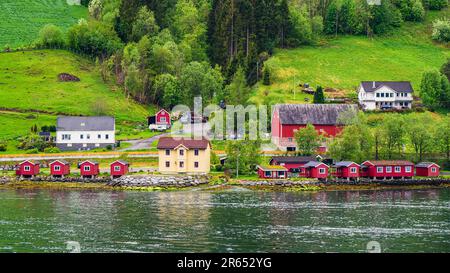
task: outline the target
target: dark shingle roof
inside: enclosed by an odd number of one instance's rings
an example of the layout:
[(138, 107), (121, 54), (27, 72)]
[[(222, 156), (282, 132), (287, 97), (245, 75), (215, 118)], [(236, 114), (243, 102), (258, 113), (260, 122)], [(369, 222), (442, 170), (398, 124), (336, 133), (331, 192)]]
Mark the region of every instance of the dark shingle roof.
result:
[(111, 131), (115, 129), (115, 121), (114, 117), (106, 116), (95, 116), (83, 117), (61, 116), (57, 118), (57, 130), (60, 131)]
[(358, 109), (357, 105), (343, 104), (283, 104), (279, 105), (275, 105), (277, 110), (278, 108), (280, 119), (281, 124), (289, 124), (293, 125), (298, 124), (306, 124), (310, 123), (316, 125), (338, 125), (338, 119), (340, 114), (347, 111), (354, 110), (356, 114)]
[(275, 156), (277, 157), (272, 157), (271, 162), (276, 161), (274, 162), (281, 163), (306, 163), (310, 161), (315, 161), (316, 159), (315, 157), (311, 156)]
[(322, 164), (327, 165), (321, 162), (315, 161), (311, 161), (304, 165), (305, 168), (312, 167), (317, 167)]
[(157, 147), (159, 149), (173, 149), (180, 145), (182, 145), (189, 149), (207, 149), (208, 145), (210, 145), (209, 140), (208, 140), (204, 138), (200, 140), (190, 139), (175, 139), (171, 137), (162, 137), (161, 139), (160, 137)]
[(117, 160), (111, 163), (112, 164), (113, 164), (117, 162), (123, 165), (128, 165), (130, 164), (126, 161), (121, 160)]
[[(366, 92), (372, 92), (383, 86), (386, 86), (392, 89), (397, 92), (403, 92), (410, 93), (414, 92), (414, 91), (410, 82), (408, 81), (363, 81), (361, 83), (363, 87)], [(375, 82), (375, 86), (374, 88), (374, 84)]]
[(65, 165), (69, 164), (69, 162), (63, 159), (57, 159), (53, 161), (48, 164), (52, 164), (56, 162), (59, 162)]
[(354, 162), (350, 161), (340, 161), (342, 162), (338, 162), (333, 166), (340, 167), (347, 167), (353, 164), (359, 165)]

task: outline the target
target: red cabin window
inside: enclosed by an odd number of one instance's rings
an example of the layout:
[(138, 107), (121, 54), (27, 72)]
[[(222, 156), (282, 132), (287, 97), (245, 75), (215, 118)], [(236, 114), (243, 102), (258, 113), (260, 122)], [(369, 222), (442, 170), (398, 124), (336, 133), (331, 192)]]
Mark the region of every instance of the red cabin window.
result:
[(24, 166), (24, 171), (30, 171), (30, 166)]
[(437, 171), (436, 167), (432, 167), (431, 170), (432, 173), (435, 173)]
[(383, 167), (377, 167), (377, 173), (382, 173), (383, 171)]
[(401, 171), (401, 167), (399, 166), (395, 166), (395, 171), (396, 173), (400, 173)]
[(350, 169), (350, 173), (357, 173), (357, 168), (355, 167), (351, 167)]
[(84, 171), (90, 171), (90, 169), (91, 171), (90, 166), (84, 166)]
[(392, 167), (391, 166), (387, 166), (386, 169), (386, 173), (391, 173), (392, 171)]
[(61, 169), (61, 167), (57, 165), (54, 166), (54, 171), (60, 171)]
[(120, 171), (121, 169), (121, 167), (119, 166), (114, 166), (114, 170), (116, 171)]
[(405, 169), (405, 171), (409, 173), (410, 171), (411, 173), (412, 168), (411, 170), (411, 166), (406, 166)]
[(326, 172), (325, 168), (319, 168), (319, 173), (321, 174), (325, 174)]

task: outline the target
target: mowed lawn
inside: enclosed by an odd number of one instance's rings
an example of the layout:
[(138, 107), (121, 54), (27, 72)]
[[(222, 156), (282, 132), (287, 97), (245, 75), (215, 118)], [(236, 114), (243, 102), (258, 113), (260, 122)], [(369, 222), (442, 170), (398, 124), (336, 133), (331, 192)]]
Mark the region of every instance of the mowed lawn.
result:
[(14, 138), (26, 135), (31, 131), (32, 126), (36, 125), (40, 128), (45, 125), (55, 125), (56, 120), (56, 116), (49, 115), (37, 113), (20, 113), (5, 111), (0, 111), (0, 141), (6, 139), (14, 139)]
[(81, 18), (87, 18), (88, 12), (87, 7), (72, 5), (68, 5), (66, 0), (0, 0), (0, 49), (2, 49), (7, 45), (13, 48), (20, 46), (27, 45), (34, 41), (37, 37), (39, 30), (46, 24), (50, 23), (58, 26), (65, 30), (66, 29), (77, 22)]
[(450, 10), (429, 13), (427, 19), (424, 23), (407, 23), (390, 36), (377, 37), (372, 39), (362, 36), (348, 36), (328, 39), (319, 46), (309, 46), (286, 50), (276, 50), (274, 55), (267, 63), (272, 72), (272, 85), (266, 87), (260, 83), (255, 87), (250, 101), (257, 103), (280, 102), (303, 102), (307, 96), (311, 101), (312, 96), (308, 96), (297, 91), (294, 98), (294, 87), (301, 83), (308, 83), (314, 88), (319, 85), (342, 90), (348, 95), (354, 92), (361, 81), (369, 80), (386, 81), (390, 80), (403, 81), (411, 81), (415, 90), (419, 91), (420, 83), (423, 71), (433, 68), (440, 68), (450, 55), (449, 46), (439, 45), (432, 42), (430, 37), (431, 23), (434, 18), (440, 17)]
[[(94, 115), (98, 113), (113, 115), (120, 121), (129, 122), (144, 122), (148, 114), (148, 109), (125, 96), (122, 90), (113, 85), (108, 85), (103, 82), (99, 72), (91, 62), (67, 51), (59, 50), (38, 50), (12, 53), (0, 53), (0, 107), (8, 109), (29, 110), (38, 110), (56, 114), (85, 115)], [(62, 72), (72, 74), (80, 78), (80, 82), (59, 82), (57, 75)]]

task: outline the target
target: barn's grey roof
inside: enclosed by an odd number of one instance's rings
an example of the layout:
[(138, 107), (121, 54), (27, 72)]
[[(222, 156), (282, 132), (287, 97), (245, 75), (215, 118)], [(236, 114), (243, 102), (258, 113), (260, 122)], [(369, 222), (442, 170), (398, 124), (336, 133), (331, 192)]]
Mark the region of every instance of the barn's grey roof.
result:
[(339, 162), (338, 162), (333, 166), (338, 167), (347, 167), (353, 164), (359, 165), (354, 162), (350, 161), (341, 161)]
[(87, 117), (65, 116), (61, 116), (57, 118), (57, 130), (60, 131), (113, 131), (115, 128), (115, 118), (108, 116), (91, 116)]
[(310, 123), (316, 125), (338, 125), (339, 123), (338, 119), (341, 113), (353, 110), (356, 114), (358, 109), (357, 105), (351, 104), (282, 104), (278, 105), (277, 104), (275, 109), (278, 109), (281, 124), (289, 124), (293, 125), (298, 124), (306, 124)]
[(274, 161), (278, 163), (305, 163), (311, 161), (315, 161), (316, 159), (316, 157), (312, 156), (275, 156), (274, 158), (273, 156), (270, 162), (272, 162)]
[(361, 84), (365, 91), (367, 92), (371, 92), (375, 91), (381, 87), (386, 86), (392, 89), (397, 92), (401, 92), (410, 93), (414, 92), (414, 91), (410, 82), (408, 81), (362, 81)]
[(439, 167), (440, 166), (435, 163), (431, 162), (421, 162), (417, 164), (414, 166), (419, 167), (423, 167), (427, 168), (433, 165), (435, 165)]
[(302, 167), (306, 167), (304, 168), (313, 167), (317, 167), (322, 164), (327, 165), (322, 162), (315, 161), (311, 161), (309, 162)]

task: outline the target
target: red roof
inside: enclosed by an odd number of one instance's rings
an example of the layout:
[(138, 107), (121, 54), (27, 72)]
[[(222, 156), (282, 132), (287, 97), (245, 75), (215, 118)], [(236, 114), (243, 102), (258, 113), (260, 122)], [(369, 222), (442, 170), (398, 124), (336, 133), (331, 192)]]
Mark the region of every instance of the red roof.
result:
[(201, 140), (189, 139), (179, 138), (181, 139), (175, 139), (171, 137), (163, 137), (159, 139), (159, 140), (157, 148), (160, 149), (173, 149), (179, 146), (180, 145), (182, 145), (189, 149), (207, 149), (210, 144), (209, 140), (202, 138)]

